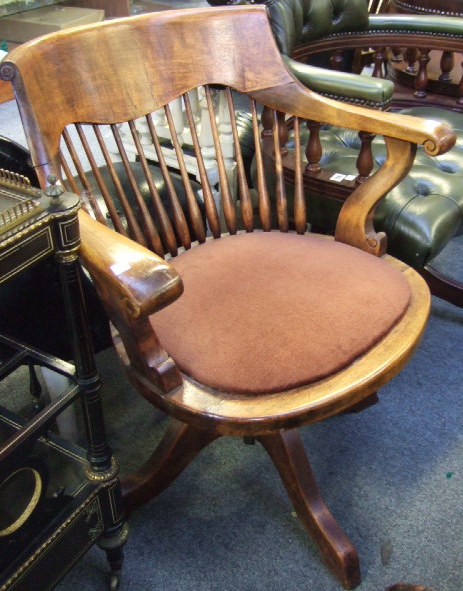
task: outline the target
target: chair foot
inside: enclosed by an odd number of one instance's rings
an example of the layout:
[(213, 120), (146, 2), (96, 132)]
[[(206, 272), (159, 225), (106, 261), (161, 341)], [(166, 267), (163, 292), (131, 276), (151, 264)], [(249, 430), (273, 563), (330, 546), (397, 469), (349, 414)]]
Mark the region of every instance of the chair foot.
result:
[(176, 420), (171, 421), (161, 441), (153, 453), (140, 469), (127, 477), (122, 483), (122, 492), (126, 516), (130, 515), (133, 511), (160, 493), (172, 483), (175, 479), (195, 458), (204, 447), (222, 435), (216, 433), (200, 430)]
[(335, 520), (322, 498), (299, 434), (297, 430), (290, 430), (257, 437), (264, 447), (275, 465), (286, 488), (289, 497), (298, 515), (309, 534), (320, 549), (322, 556), (328, 567), (340, 581), (346, 589), (352, 589), (360, 583), (361, 578), (358, 554), (355, 548)]

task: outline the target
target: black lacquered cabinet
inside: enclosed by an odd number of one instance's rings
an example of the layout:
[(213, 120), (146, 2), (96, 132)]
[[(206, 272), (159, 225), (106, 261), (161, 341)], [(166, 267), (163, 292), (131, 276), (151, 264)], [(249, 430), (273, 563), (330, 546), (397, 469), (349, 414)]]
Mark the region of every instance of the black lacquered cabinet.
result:
[[(78, 219), (79, 199), (74, 194), (66, 193), (52, 183), (45, 193), (40, 194), (24, 185), (15, 175), (0, 177), (0, 193), (14, 202), (7, 213), (0, 214), (0, 284), (20, 273), (26, 268), (47, 257), (54, 257), (59, 270), (72, 344), (73, 363), (66, 362), (6, 335), (0, 335), (0, 381), (25, 365), (42, 366), (70, 378), (70, 385), (60, 395), (29, 419), (14, 414), (0, 402), (0, 591), (39, 591), (52, 589), (86, 550), (96, 543), (106, 552), (111, 567), (110, 588), (117, 589), (122, 562), (122, 549), (127, 537), (127, 527), (124, 521), (117, 467), (106, 440), (100, 393), (101, 385), (94, 358), (82, 292), (77, 254), (79, 243)], [(81, 402), (86, 444), (85, 449), (65, 440), (53, 431), (54, 419), (76, 400)]]

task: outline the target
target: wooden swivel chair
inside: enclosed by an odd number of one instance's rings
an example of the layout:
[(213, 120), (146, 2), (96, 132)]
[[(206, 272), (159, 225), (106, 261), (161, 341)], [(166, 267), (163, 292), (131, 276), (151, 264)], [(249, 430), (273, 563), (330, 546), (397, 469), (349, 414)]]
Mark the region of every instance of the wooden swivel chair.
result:
[[(437, 122), (376, 112), (335, 102), (308, 91), (288, 72), (281, 59), (262, 5), (169, 11), (110, 21), (53, 34), (27, 43), (12, 52), (0, 68), (1, 77), (12, 82), (37, 173), (44, 186), (50, 173), (57, 174), (69, 189), (80, 190), (73, 178), (76, 170), (88, 196), (87, 213), (81, 212), (82, 261), (89, 271), (114, 326), (113, 340), (133, 386), (148, 400), (173, 418), (169, 428), (148, 462), (124, 482), (124, 499), (129, 513), (167, 487), (206, 445), (225, 434), (259, 440), (278, 470), (299, 517), (319, 547), (324, 560), (346, 588), (355, 587), (361, 579), (357, 552), (324, 504), (296, 429), (366, 403), (404, 366), (417, 346), (429, 313), (430, 297), (426, 284), (413, 269), (385, 254), (385, 236), (376, 233), (370, 220), (375, 203), (409, 171), (418, 143), (433, 155), (447, 150), (454, 142), (453, 132)], [(279, 144), (279, 111), (295, 116), (294, 126), (302, 119), (319, 120), (387, 136), (388, 158), (380, 171), (353, 192), (339, 217), (335, 239), (307, 233), (301, 169), (298, 165), (293, 227), (289, 226), (281, 159), (276, 149), (276, 211), (271, 210), (263, 163)], [(180, 207), (150, 114), (182, 95), (191, 128), (192, 146), (201, 174), (205, 222), (178, 149), (179, 168), (188, 202), (186, 214)], [(219, 186), (210, 187), (199, 148), (188, 92), (197, 86), (205, 86), (219, 170)], [(253, 116), (258, 182), (251, 192), (247, 183), (233, 114), (238, 92), (245, 94)], [(215, 92), (226, 92), (234, 141), (238, 195), (230, 193), (212, 103)], [(171, 219), (166, 214), (134, 127), (134, 119), (144, 115), (159, 153), (159, 165), (170, 196)], [(274, 109), (273, 138), (260, 138), (257, 102)], [(138, 150), (138, 163), (130, 163), (120, 140), (119, 125), (126, 121)], [(150, 200), (144, 202), (133, 173), (134, 165), (143, 171)], [(117, 149), (119, 162), (116, 168), (111, 155)], [(171, 111), (165, 106), (167, 120), (171, 122)], [(104, 200), (106, 212), (97, 204)]]

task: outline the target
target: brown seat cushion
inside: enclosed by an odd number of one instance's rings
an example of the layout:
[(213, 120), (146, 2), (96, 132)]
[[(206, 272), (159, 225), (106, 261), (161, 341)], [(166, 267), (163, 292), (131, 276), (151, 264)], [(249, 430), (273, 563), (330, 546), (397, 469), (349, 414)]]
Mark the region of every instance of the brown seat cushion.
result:
[(352, 247), (318, 236), (257, 232), (225, 237), (205, 243), (182, 254), (172, 261), (184, 281), (184, 294), (174, 303), (151, 317), (152, 323), (164, 347), (182, 371), (203, 384), (222, 390), (251, 394), (279, 391), (310, 383), (337, 372), (366, 351), (391, 329), (407, 308), (410, 297), (409, 285), (401, 273), (386, 262)]

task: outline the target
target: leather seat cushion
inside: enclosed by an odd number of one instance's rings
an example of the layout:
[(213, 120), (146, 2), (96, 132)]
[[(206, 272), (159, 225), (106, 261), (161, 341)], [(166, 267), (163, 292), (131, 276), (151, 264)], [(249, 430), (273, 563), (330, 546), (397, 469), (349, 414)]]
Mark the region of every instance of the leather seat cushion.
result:
[(182, 254), (171, 261), (184, 281), (184, 294), (175, 302), (151, 317), (152, 324), (162, 344), (181, 370), (201, 383), (221, 390), (249, 394), (282, 391), (313, 382), (334, 374), (351, 363), (381, 339), (401, 318), (409, 303), (410, 293), (408, 284), (400, 272), (384, 261), (357, 249), (320, 236), (255, 232), (209, 241)]

